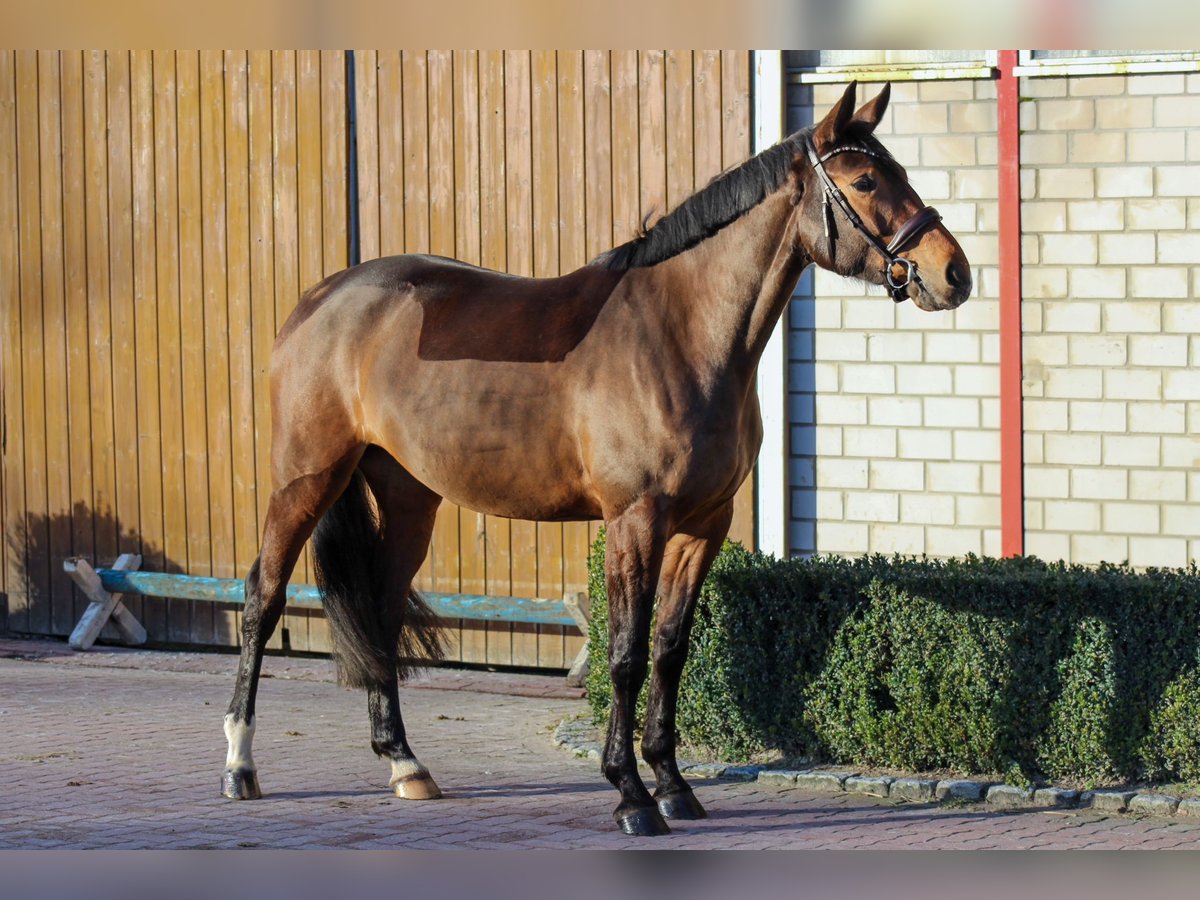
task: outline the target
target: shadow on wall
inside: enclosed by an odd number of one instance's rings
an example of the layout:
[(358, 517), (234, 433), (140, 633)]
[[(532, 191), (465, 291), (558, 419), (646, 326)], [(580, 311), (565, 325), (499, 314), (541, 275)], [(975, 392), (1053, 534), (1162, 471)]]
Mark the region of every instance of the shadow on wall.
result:
[[(80, 556), (98, 568), (110, 566), (121, 553), (138, 553), (143, 557), (142, 570), (183, 574), (185, 565), (167, 556), (164, 549), (123, 524), (109, 511), (96, 511), (79, 502), (68, 511), (49, 515), (28, 515), (23, 522), (13, 522), (4, 538), (9, 574), (6, 617), (0, 606), (0, 629), (15, 633), (68, 636), (89, 603), (63, 572), (63, 560)], [(127, 596), (123, 602), (146, 629), (149, 643), (178, 644), (237, 645), (240, 632), (239, 607), (202, 601)], [(117, 633), (110, 623), (101, 634), (101, 640), (117, 640)]]

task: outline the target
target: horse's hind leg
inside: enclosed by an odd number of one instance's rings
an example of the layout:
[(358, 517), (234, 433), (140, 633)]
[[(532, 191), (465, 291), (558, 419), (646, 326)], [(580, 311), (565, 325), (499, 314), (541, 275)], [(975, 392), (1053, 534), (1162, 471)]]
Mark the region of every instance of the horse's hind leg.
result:
[[(407, 617), (428, 614), (410, 601), (411, 582), (427, 554), (440, 497), (418, 482), (388, 454), (373, 446), (364, 456), (360, 466), (378, 505), (382, 534), (380, 583), (381, 587), (380, 607), (387, 646), (395, 653)], [(367, 686), (372, 749), (391, 764), (390, 784), (396, 796), (406, 799), (434, 799), (442, 795), (426, 767), (418, 761), (407, 741), (399, 703), (397, 665), (392, 665), (388, 675)], [(408, 633), (419, 632), (421, 623), (408, 621)]]
[(284, 607), (287, 582), (305, 543), (319, 519), (345, 488), (361, 450), (356, 450), (323, 471), (299, 477), (274, 491), (270, 499), (260, 554), (246, 578), (246, 598), (243, 616), (243, 639), (235, 690), (223, 724), (229, 747), (222, 782), (222, 794), (232, 799), (258, 799), (261, 795), (251, 751), (255, 722), (255, 701), (264, 647), (276, 627)]
[(642, 747), (643, 757), (655, 771), (657, 786), (654, 796), (662, 815), (676, 819), (696, 819), (706, 817), (706, 812), (679, 772), (676, 760), (676, 715), (679, 686), (688, 648), (688, 639), (701, 586), (727, 532), (732, 518), (732, 503), (701, 522), (683, 529), (667, 542), (659, 588), (659, 599), (653, 653), (653, 665)]

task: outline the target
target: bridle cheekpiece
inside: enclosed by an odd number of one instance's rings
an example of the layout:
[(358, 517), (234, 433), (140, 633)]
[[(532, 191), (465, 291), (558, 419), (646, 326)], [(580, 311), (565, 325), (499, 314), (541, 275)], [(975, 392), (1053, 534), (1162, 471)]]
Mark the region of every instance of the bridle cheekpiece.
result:
[[(906, 299), (905, 289), (912, 283), (922, 284), (915, 263), (899, 254), (923, 228), (941, 220), (940, 214), (932, 207), (924, 207), (907, 220), (897, 231), (889, 243), (885, 245), (879, 237), (871, 233), (827, 172), (823, 164), (833, 156), (845, 152), (855, 152), (883, 160), (883, 155), (863, 145), (850, 145), (837, 147), (822, 155), (818, 154), (811, 138), (805, 140), (808, 157), (824, 188), (823, 203), (823, 220), (831, 265), (835, 257), (836, 227), (832, 204), (836, 204), (850, 222), (884, 258), (886, 281), (894, 301), (899, 303)], [(904, 270), (899, 278), (894, 275), (897, 266)]]

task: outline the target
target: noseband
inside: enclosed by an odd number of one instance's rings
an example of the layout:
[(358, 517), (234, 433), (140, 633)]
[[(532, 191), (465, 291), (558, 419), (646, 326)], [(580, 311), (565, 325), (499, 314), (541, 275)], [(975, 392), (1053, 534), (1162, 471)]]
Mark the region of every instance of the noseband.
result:
[[(915, 262), (898, 255), (923, 228), (941, 220), (940, 214), (933, 207), (924, 207), (907, 220), (897, 231), (889, 243), (885, 245), (880, 238), (870, 232), (826, 170), (823, 163), (830, 158), (844, 152), (857, 152), (874, 158), (883, 159), (881, 154), (863, 146), (847, 146), (835, 148), (822, 156), (818, 154), (810, 137), (805, 141), (808, 157), (824, 188), (823, 205), (824, 232), (828, 242), (830, 262), (834, 261), (836, 230), (831, 201), (837, 205), (850, 222), (885, 259), (885, 277), (894, 301), (899, 304), (906, 298), (905, 289), (913, 282), (921, 284)], [(893, 271), (898, 266), (904, 269), (900, 278), (894, 277)]]

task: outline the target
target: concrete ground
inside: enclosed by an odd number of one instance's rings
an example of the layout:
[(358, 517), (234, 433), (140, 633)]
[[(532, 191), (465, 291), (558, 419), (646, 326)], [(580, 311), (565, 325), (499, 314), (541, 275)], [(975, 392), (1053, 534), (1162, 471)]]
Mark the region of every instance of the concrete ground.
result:
[(1200, 848), (1200, 822), (1120, 816), (1090, 811), (997, 812), (982, 806), (945, 807), (731, 782), (695, 781), (696, 792), (711, 813), (706, 821), (677, 823), (667, 838), (635, 840), (617, 833), (610, 817), (618, 798), (595, 763), (555, 748), (550, 734), (563, 717), (586, 712), (585, 702), (556, 677), (436, 670), (401, 690), (410, 742), (445, 792), (444, 800), (421, 802), (394, 800), (387, 789), (388, 768), (369, 751), (364, 695), (336, 687), (328, 660), (269, 657), (260, 689), (255, 756), (265, 797), (259, 802), (231, 802), (218, 795), (225, 748), (220, 721), (231, 692), (236, 656), (99, 648), (78, 655), (56, 642), (0, 639), (0, 848), (628, 848)]

